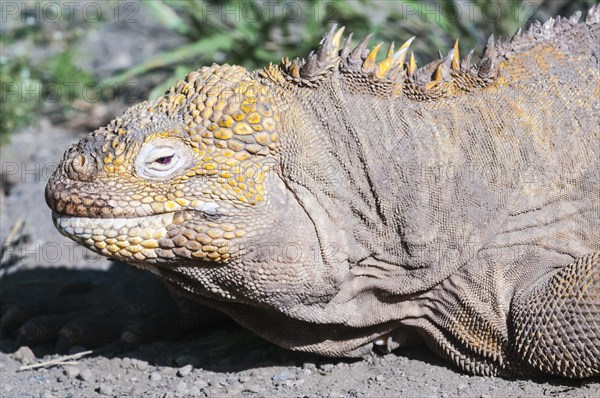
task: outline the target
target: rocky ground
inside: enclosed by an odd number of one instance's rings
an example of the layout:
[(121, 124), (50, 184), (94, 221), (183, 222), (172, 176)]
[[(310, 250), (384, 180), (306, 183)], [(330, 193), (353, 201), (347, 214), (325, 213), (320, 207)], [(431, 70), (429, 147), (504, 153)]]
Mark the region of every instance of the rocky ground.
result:
[(34, 354), (25, 346), (14, 353), (0, 355), (0, 370), (2, 374), (1, 397), (90, 397), (99, 396), (122, 397), (346, 397), (561, 397), (596, 397), (600, 392), (599, 383), (583, 383), (554, 379), (536, 380), (509, 380), (463, 375), (441, 363), (424, 349), (411, 349), (384, 356), (371, 356), (354, 362), (327, 359), (289, 353), (261, 341), (242, 330), (231, 328), (219, 330), (200, 336), (194, 336), (178, 342), (154, 342), (129, 352), (111, 346), (92, 356), (78, 361), (77, 365), (61, 366), (47, 369), (17, 372), (20, 365), (34, 361)]
[[(286, 351), (264, 341), (235, 325), (231, 324), (183, 337), (177, 341), (167, 341), (159, 338), (148, 344), (134, 346), (112, 343), (66, 363), (20, 371), (23, 366), (50, 361), (59, 357), (53, 345), (22, 346), (10, 336), (0, 336), (0, 397), (139, 397), (215, 397), (220, 396), (263, 397), (406, 397), (494, 397), (498, 396), (525, 397), (553, 396), (576, 397), (600, 397), (600, 380), (573, 381), (557, 378), (513, 380), (465, 375), (421, 347), (399, 350), (391, 354), (369, 356), (359, 360), (331, 359)], [(18, 241), (4, 253), (4, 267), (0, 272), (0, 299), (6, 299), (15, 283), (24, 285), (65, 283), (65, 278), (76, 280), (81, 277), (110, 278), (111, 266), (106, 260), (85, 251), (56, 232), (44, 200), (44, 185), (64, 150), (95, 122), (65, 124), (61, 118), (47, 113), (33, 125), (11, 136), (10, 142), (0, 149), (2, 168), (2, 186), (0, 192), (0, 237), (2, 241)], [(139, 46), (127, 38), (151, 35), (142, 20), (138, 25), (92, 29), (81, 43), (90, 51), (86, 61), (90, 67), (115, 67), (131, 64), (177, 39), (167, 35), (147, 46)], [(97, 119), (123, 108), (124, 103), (102, 105)], [(14, 296), (25, 308), (33, 299), (25, 287)], [(88, 347), (72, 347), (69, 354), (85, 353)], [(39, 269), (45, 270), (42, 274), (34, 274)], [(6, 310), (0, 301), (0, 311)]]

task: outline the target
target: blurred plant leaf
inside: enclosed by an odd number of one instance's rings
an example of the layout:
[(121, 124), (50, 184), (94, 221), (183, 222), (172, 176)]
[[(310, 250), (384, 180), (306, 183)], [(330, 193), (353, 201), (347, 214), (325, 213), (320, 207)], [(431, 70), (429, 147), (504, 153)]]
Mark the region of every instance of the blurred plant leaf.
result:
[(183, 19), (181, 19), (171, 7), (167, 5), (161, 0), (144, 0), (143, 4), (154, 18), (166, 27), (184, 35), (189, 35), (190, 29)]
[(157, 86), (151, 90), (148, 96), (149, 99), (153, 99), (158, 98), (164, 95), (169, 88), (175, 85), (177, 81), (181, 79), (189, 73), (189, 68), (183, 65), (180, 65), (176, 67), (172, 78), (167, 79)]
[(106, 88), (112, 85), (125, 82), (138, 75), (146, 73), (154, 69), (174, 64), (194, 57), (203, 58), (210, 58), (219, 50), (226, 50), (230, 49), (234, 39), (228, 34), (222, 33), (178, 48), (164, 53), (152, 59), (146, 61), (121, 73), (106, 79), (101, 82), (101, 87)]

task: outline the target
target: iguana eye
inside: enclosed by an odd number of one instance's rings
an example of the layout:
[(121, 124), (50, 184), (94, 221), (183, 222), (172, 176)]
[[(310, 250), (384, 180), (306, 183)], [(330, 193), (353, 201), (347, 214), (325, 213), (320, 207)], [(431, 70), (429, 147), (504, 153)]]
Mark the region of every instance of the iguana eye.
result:
[(174, 175), (190, 165), (193, 160), (193, 152), (190, 147), (180, 140), (176, 139), (161, 139), (163, 138), (150, 141), (143, 144), (139, 152), (135, 162), (137, 173), (144, 178), (153, 179), (163, 179), (168, 178)]
[(174, 156), (175, 155), (172, 155), (168, 156), (164, 156), (157, 159), (154, 162), (158, 163), (162, 165), (166, 165), (170, 163)]

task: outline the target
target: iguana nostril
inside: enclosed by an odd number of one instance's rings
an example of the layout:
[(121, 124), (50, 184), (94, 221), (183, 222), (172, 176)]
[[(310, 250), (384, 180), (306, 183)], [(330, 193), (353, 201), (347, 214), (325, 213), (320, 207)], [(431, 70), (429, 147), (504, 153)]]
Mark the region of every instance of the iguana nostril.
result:
[(86, 158), (84, 155), (80, 154), (79, 155), (74, 157), (71, 163), (71, 166), (74, 171), (79, 174), (85, 174)]
[(69, 177), (76, 180), (87, 181), (92, 180), (95, 170), (93, 161), (83, 154), (75, 154), (71, 159), (68, 166), (68, 171)]

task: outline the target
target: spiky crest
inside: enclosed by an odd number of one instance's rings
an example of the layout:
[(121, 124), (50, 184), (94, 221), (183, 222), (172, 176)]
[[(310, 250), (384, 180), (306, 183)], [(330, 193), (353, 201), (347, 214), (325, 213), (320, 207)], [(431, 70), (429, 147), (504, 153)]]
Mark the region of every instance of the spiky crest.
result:
[[(458, 38), (448, 54), (417, 69), (412, 51), (408, 62), (404, 63), (409, 47), (415, 37), (408, 40), (394, 53), (394, 43), (391, 44), (385, 58), (381, 62), (376, 62), (378, 52), (383, 43), (379, 43), (370, 51), (367, 46), (373, 35), (368, 35), (353, 48), (351, 46), (352, 32), (347, 36), (343, 47), (340, 46), (344, 28), (336, 29), (335, 25), (322, 39), (317, 50), (310, 53), (307, 58), (297, 58), (292, 61), (285, 57), (278, 66), (270, 65), (258, 72), (260, 76), (281, 84), (287, 82), (302, 87), (316, 88), (336, 71), (345, 77), (350, 87), (356, 82), (363, 82), (352, 89), (360, 91), (365, 89), (364, 81), (370, 82), (369, 92), (385, 96), (402, 94), (414, 100), (432, 100), (454, 93), (467, 92), (490, 85), (499, 77), (499, 66), (501, 61), (525, 50), (540, 42), (547, 42), (580, 23), (581, 11), (568, 18), (558, 17), (549, 19), (543, 24), (536, 21), (525, 31), (519, 30), (510, 41), (496, 42), (493, 35), (489, 37), (485, 48), (478, 62), (472, 65), (473, 49), (461, 60), (459, 53)], [(589, 10), (583, 23), (590, 25), (600, 23), (600, 5), (596, 5)]]
[(291, 61), (287, 58), (283, 59), (279, 66), (284, 75), (285, 79), (294, 83), (300, 86), (315, 87), (325, 78), (329, 76), (331, 71), (337, 67), (341, 59), (338, 55), (338, 51), (344, 28), (343, 27), (336, 31), (334, 25), (328, 34), (325, 35), (321, 41), (319, 47), (316, 52), (311, 51), (306, 60), (298, 58)]

